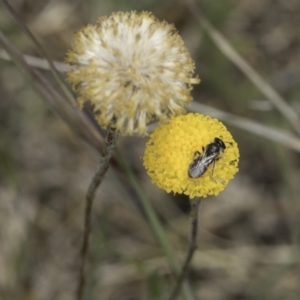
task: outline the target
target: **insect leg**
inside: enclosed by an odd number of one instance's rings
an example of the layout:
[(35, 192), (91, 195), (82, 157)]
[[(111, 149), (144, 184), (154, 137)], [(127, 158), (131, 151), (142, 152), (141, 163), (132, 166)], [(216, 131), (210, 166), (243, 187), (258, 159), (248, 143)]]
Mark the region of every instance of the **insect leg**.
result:
[(215, 167), (216, 159), (214, 159), (213, 162), (212, 175), (212, 179), (213, 177)]

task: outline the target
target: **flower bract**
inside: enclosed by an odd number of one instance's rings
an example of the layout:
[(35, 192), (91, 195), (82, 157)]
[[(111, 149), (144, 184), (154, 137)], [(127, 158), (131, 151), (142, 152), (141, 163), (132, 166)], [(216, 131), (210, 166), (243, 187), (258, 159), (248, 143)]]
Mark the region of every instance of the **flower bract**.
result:
[(88, 25), (76, 33), (75, 40), (71, 49), (67, 54), (66, 61), (71, 66), (67, 74), (67, 78), (78, 95), (78, 103), (81, 107), (87, 100), (92, 103), (95, 116), (100, 125), (104, 128), (111, 126), (118, 132), (126, 134), (138, 133), (142, 134), (146, 133), (147, 125), (154, 120), (161, 120), (180, 114), (184, 111), (183, 104), (190, 102), (192, 99), (190, 94), (193, 84), (199, 83), (199, 78), (193, 78), (194, 64), (180, 36), (172, 24), (158, 21), (151, 13), (145, 12), (138, 13), (134, 12), (117, 12), (108, 17), (101, 17), (95, 25)]
[[(143, 161), (145, 167), (148, 174), (156, 185), (168, 192), (181, 193), (188, 195), (190, 198), (199, 197), (205, 197), (209, 195), (218, 195), (226, 186), (238, 170), (239, 152), (237, 144), (230, 133), (222, 123), (216, 119), (200, 114), (188, 114), (171, 118), (168, 123), (159, 126), (152, 132), (146, 145)], [(207, 149), (208, 144), (214, 143), (216, 138), (223, 141), (226, 148), (213, 160), (203, 160), (205, 155), (209, 156)], [(202, 162), (207, 163), (207, 168), (203, 174), (196, 178), (189, 177), (189, 170), (191, 163), (195, 160), (195, 156)]]

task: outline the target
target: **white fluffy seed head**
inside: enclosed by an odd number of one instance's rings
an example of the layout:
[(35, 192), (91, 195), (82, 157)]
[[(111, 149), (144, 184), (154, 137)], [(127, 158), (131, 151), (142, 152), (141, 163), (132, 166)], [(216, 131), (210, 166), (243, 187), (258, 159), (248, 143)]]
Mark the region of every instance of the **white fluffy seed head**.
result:
[(95, 25), (88, 25), (76, 33), (74, 43), (71, 50), (67, 54), (66, 61), (72, 66), (67, 73), (68, 80), (79, 95), (78, 102), (81, 107), (87, 100), (93, 104), (95, 116), (101, 126), (105, 128), (111, 126), (117, 131), (124, 134), (140, 133), (145, 135), (148, 123), (155, 120), (161, 120), (184, 112), (183, 104), (192, 101), (190, 93), (193, 85), (201, 81), (197, 78), (193, 78), (194, 64), (182, 40), (173, 25), (158, 21), (151, 13), (145, 12), (140, 13), (134, 12), (117, 12), (108, 17), (101, 17)]

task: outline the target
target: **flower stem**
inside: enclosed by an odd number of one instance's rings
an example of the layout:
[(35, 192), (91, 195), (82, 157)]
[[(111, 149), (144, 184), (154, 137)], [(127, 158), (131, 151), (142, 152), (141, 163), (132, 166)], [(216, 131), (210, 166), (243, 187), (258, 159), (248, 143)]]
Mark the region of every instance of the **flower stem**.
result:
[(191, 219), (191, 233), (189, 249), (183, 266), (181, 270), (181, 272), (177, 280), (176, 285), (169, 299), (170, 300), (175, 300), (177, 297), (181, 289), (182, 285), (188, 274), (189, 266), (194, 253), (197, 247), (198, 224), (199, 220), (199, 216), (198, 209), (199, 211), (199, 206), (201, 202), (200, 198), (195, 198), (195, 199), (191, 201), (191, 211), (190, 215)]
[[(180, 268), (177, 261), (170, 244), (168, 240), (164, 229), (154, 209), (149, 200), (146, 196), (139, 182), (126, 161), (124, 159), (118, 149), (115, 150), (116, 158), (127, 176), (129, 182), (137, 194), (141, 205), (143, 208), (148, 219), (153, 232), (165, 254), (167, 258), (168, 263), (172, 271), (176, 276), (180, 274)], [(190, 287), (189, 283), (185, 281), (183, 284), (183, 291), (184, 299), (189, 300), (195, 300), (194, 296)]]
[(86, 194), (84, 225), (83, 241), (82, 242), (80, 256), (80, 265), (78, 281), (77, 290), (77, 300), (83, 300), (84, 291), (86, 280), (85, 272), (87, 255), (88, 254), (90, 234), (92, 229), (91, 216), (92, 208), (95, 195), (96, 191), (98, 187), (101, 183), (107, 171), (109, 166), (109, 162), (112, 156), (113, 150), (115, 146), (118, 134), (112, 129), (108, 128), (106, 135), (105, 146), (104, 144), (101, 160), (99, 164), (96, 172), (94, 176), (91, 181)]

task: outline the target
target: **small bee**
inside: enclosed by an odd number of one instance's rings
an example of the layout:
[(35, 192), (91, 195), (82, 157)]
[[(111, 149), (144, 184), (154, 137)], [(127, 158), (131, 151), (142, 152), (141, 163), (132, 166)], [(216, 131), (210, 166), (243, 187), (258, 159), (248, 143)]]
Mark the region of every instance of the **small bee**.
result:
[(221, 139), (215, 137), (214, 142), (208, 144), (205, 148), (203, 146), (203, 152), (202, 154), (198, 151), (195, 152), (195, 155), (199, 155), (197, 157), (193, 159), (193, 160), (189, 166), (188, 170), (188, 174), (190, 178), (198, 178), (204, 174), (207, 170), (210, 165), (213, 164), (213, 171), (214, 169), (216, 160), (220, 157), (221, 153), (226, 149), (226, 147), (224, 143)]

